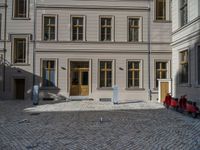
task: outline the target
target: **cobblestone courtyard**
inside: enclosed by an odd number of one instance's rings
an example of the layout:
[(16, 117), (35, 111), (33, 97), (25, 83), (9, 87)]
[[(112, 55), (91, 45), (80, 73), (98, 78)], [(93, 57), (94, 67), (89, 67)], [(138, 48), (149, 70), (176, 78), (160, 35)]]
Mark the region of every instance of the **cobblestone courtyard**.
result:
[[(117, 106), (113, 106), (110, 102), (103, 102), (98, 104), (97, 108), (93, 102), (63, 102), (47, 104), (42, 104), (36, 107), (32, 106), (31, 102), (27, 101), (0, 101), (0, 149), (4, 150), (15, 149), (39, 149), (43, 150), (48, 149), (57, 150), (55, 149), (93, 150), (97, 149), (104, 150), (124, 150), (128, 149), (133, 150), (150, 150), (200, 150), (200, 119), (194, 119), (186, 115), (180, 114), (174, 111), (165, 109), (159, 104), (139, 101), (134, 103), (121, 104)], [(128, 111), (124, 109), (128, 107)], [(86, 108), (83, 110), (80, 108)]]

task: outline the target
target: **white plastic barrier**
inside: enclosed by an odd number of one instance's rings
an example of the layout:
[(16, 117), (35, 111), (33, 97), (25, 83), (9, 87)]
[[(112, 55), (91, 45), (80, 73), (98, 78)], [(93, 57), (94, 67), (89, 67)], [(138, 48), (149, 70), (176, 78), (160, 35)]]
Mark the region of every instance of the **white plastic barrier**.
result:
[(113, 99), (112, 97), (113, 104), (118, 104), (119, 102), (119, 88), (116, 84), (113, 88)]
[(37, 85), (36, 84), (33, 88), (33, 103), (34, 105), (38, 105), (39, 101), (39, 86)]

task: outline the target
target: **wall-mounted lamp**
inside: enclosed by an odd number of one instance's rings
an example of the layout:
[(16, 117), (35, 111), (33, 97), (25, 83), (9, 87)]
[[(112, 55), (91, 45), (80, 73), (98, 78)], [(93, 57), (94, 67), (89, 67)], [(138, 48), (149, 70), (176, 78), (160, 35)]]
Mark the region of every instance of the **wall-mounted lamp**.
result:
[(121, 67), (119, 67), (119, 70), (125, 70)]
[(65, 67), (61, 67), (62, 70), (66, 70), (66, 68)]

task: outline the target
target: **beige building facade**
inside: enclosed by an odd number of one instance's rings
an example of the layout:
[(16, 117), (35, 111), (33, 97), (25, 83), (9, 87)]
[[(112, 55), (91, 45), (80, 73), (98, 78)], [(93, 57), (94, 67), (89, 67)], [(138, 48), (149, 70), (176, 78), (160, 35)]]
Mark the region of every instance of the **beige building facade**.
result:
[[(7, 63), (5, 69), (1, 67), (1, 97), (5, 99), (26, 99), (31, 98), (32, 89), (33, 85), (40, 85), (40, 99), (59, 99), (63, 98), (80, 99), (86, 98), (93, 99), (97, 101), (112, 98), (113, 90), (113, 86), (118, 86), (120, 100), (157, 100), (158, 96), (158, 84), (157, 79), (161, 78), (166, 79), (171, 79), (171, 27), (170, 0), (131, 0), (133, 1), (109, 0), (104, 1), (96, 0), (86, 1), (81, 0), (77, 1), (71, 0), (68, 1), (60, 0), (55, 1), (51, 0), (29, 0), (8, 0), (5, 8), (3, 3), (0, 4), (1, 26), (1, 30), (0, 53)], [(5, 12), (7, 12), (6, 31), (5, 28)], [(4, 41), (4, 33), (7, 37)], [(21, 7), (19, 2), (24, 5)]]

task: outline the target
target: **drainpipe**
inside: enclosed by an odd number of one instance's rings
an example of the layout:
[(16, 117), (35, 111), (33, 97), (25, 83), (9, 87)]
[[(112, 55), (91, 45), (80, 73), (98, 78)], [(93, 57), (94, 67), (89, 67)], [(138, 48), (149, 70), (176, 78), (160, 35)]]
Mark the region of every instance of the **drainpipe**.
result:
[(149, 0), (149, 4), (148, 15), (148, 97), (150, 101), (152, 100), (152, 96), (151, 85), (151, 0)]
[(7, 40), (7, 34), (6, 36), (7, 32), (7, 0), (5, 0), (4, 11), (5, 9), (4, 14), (4, 45), (3, 54), (4, 52), (3, 59), (3, 92), (5, 92), (6, 86), (5, 88), (6, 84), (6, 69), (5, 65), (6, 61), (6, 53), (7, 49), (6, 51), (7, 43), (6, 44)]
[[(33, 63), (32, 61), (33, 65), (33, 86), (32, 84), (33, 88), (36, 82), (35, 71), (35, 61), (36, 63), (35, 58), (36, 43), (36, 16), (37, 18), (36, 6), (37, 0), (34, 0), (34, 26), (33, 33), (34, 31), (33, 36)], [(33, 92), (34, 92), (32, 87), (32, 100), (33, 98)]]

